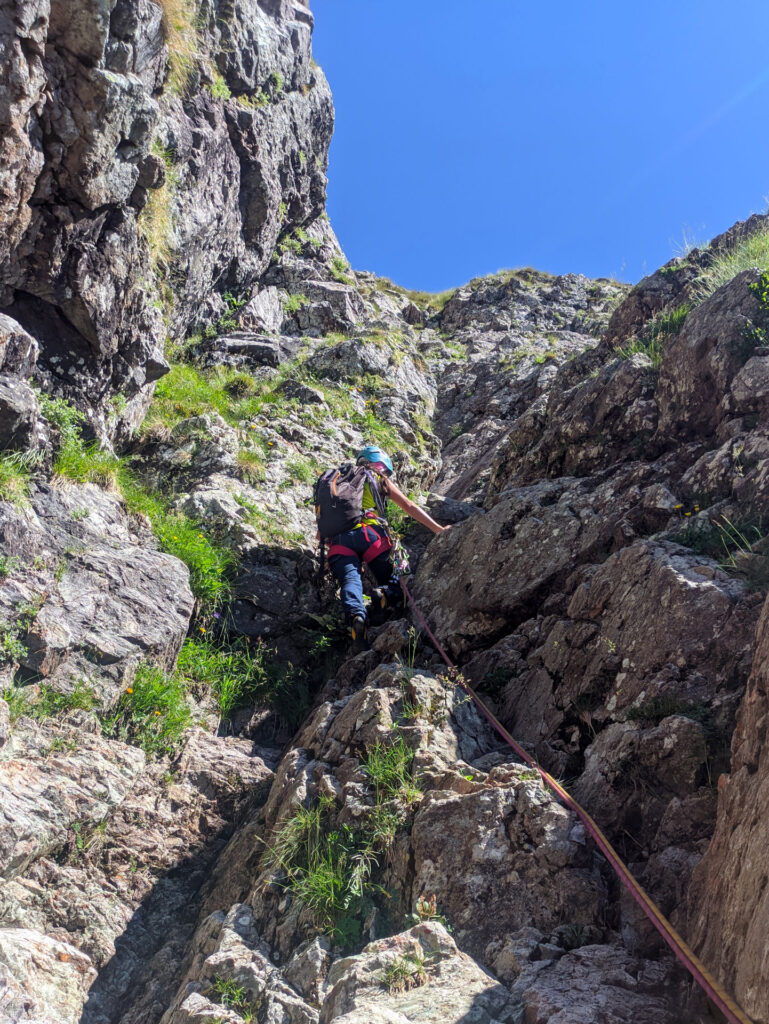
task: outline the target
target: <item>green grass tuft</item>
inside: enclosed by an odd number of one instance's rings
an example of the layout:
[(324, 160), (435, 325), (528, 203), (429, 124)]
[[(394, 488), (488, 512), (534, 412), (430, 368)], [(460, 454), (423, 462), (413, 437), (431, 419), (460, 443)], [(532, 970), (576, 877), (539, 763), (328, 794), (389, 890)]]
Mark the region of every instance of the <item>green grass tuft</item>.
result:
[(197, 522), (183, 513), (169, 510), (160, 496), (148, 493), (130, 470), (122, 467), (119, 477), (120, 487), (126, 506), (130, 512), (143, 514), (148, 517), (161, 550), (178, 558), (186, 564), (190, 573), (190, 585), (198, 604), (198, 617), (206, 621), (231, 598), (235, 557), (231, 550), (212, 541)]
[(53, 398), (47, 395), (40, 395), (41, 410), (46, 419), (55, 427), (58, 435), (57, 451), (53, 463), (53, 470), (56, 475), (78, 482), (92, 482), (104, 487), (116, 486), (121, 461), (113, 454), (104, 450), (95, 442), (87, 442), (82, 435), (82, 425), (85, 420), (84, 414), (64, 399)]
[(9, 705), (12, 722), (22, 715), (38, 720), (55, 717), (66, 712), (80, 709), (88, 711), (98, 707), (98, 697), (89, 683), (79, 679), (70, 693), (63, 693), (46, 684), (42, 684), (38, 687), (13, 685), (4, 691), (3, 697)]
[(710, 264), (699, 273), (695, 288), (697, 302), (702, 302), (722, 286), (727, 283), (743, 270), (756, 269), (764, 272), (769, 270), (769, 230), (755, 232), (736, 243), (733, 248), (715, 256)]
[(0, 500), (20, 506), (24, 505), (29, 494), (30, 480), (32, 472), (39, 463), (39, 455), (34, 452), (0, 454)]
[(269, 690), (269, 676), (264, 662), (265, 650), (261, 643), (250, 646), (244, 643), (225, 646), (203, 639), (188, 638), (184, 643), (178, 661), (178, 672), (188, 679), (203, 685), (211, 691), (215, 698), (222, 718), (227, 720), (234, 710), (264, 697)]
[(412, 777), (412, 766), (414, 758), (414, 751), (408, 747), (402, 736), (398, 735), (388, 744), (378, 743), (367, 752), (362, 764), (365, 773), (374, 785), (377, 803), (393, 798), (398, 798), (408, 806), (421, 798), (421, 792)]
[(121, 696), (112, 714), (105, 718), (103, 728), (105, 735), (141, 747), (150, 758), (173, 754), (177, 751), (183, 733), (192, 724), (192, 713), (188, 703), (184, 682), (179, 675), (167, 675), (158, 667), (142, 662), (137, 668), (133, 681)]
[(667, 313), (659, 314), (646, 325), (640, 335), (631, 339), (628, 344), (617, 350), (617, 355), (623, 359), (629, 358), (634, 354), (641, 353), (646, 355), (650, 358), (654, 368), (660, 368), (665, 352), (667, 340), (679, 333), (691, 308), (686, 302)]

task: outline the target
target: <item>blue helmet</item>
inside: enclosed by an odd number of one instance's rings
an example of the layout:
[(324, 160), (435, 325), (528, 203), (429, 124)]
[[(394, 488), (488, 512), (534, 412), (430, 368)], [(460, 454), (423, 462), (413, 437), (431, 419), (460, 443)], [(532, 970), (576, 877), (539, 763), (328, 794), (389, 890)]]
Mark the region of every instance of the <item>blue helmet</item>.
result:
[(357, 465), (363, 462), (374, 463), (382, 463), (390, 476), (393, 472), (393, 465), (391, 460), (387, 453), (375, 445), (368, 445), (357, 454), (356, 461)]

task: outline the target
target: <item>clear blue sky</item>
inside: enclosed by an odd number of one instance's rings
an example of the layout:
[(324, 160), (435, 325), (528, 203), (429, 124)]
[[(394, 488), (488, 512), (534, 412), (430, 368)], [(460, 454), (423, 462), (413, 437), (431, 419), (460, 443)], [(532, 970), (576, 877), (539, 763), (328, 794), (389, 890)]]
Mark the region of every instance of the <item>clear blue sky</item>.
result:
[(338, 115), (331, 155), (328, 210), (352, 266), (375, 271), (411, 288), (440, 290), (504, 267), (530, 265), (555, 273), (572, 271), (635, 281), (672, 257), (685, 236), (702, 242), (753, 212), (765, 211), (769, 194), (769, 2), (763, 0), (646, 0), (642, 3), (588, 0), (311, 0), (316, 20), (314, 55), (329, 77)]

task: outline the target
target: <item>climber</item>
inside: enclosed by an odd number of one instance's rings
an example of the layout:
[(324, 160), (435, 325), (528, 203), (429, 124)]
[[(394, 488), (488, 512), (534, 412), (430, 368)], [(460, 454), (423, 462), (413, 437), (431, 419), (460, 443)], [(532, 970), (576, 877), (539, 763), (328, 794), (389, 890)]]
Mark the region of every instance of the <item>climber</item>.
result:
[[(349, 463), (325, 472), (314, 485), (314, 497), (321, 553), (321, 569), (325, 544), (329, 542), (328, 563), (340, 586), (341, 602), (354, 646), (359, 651), (367, 645), (367, 624), (382, 621), (386, 610), (402, 605), (403, 597), (391, 555), (393, 545), (386, 520), (385, 499), (391, 500), (413, 518), (437, 535), (448, 528), (440, 525), (404, 495), (392, 481), (393, 467), (390, 457), (377, 446), (367, 444), (357, 456), (355, 466)], [(364, 604), (362, 574), (364, 565), (368, 565), (378, 585), (371, 595), (371, 613), (367, 614)]]

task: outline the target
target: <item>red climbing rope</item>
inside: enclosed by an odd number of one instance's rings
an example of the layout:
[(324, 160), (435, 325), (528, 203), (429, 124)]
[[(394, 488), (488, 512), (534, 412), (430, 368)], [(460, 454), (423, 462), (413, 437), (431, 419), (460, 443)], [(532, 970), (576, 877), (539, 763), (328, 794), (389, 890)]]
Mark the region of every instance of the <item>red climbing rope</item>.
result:
[[(468, 695), (482, 714), (520, 757), (539, 773), (544, 784), (556, 794), (568, 808), (578, 816), (620, 879), (678, 959), (731, 1024), (754, 1024), (710, 973), (636, 880), (593, 819), (550, 774), (543, 770), (540, 766), (509, 733), (465, 680), (457, 673), (456, 682)], [(452, 673), (457, 669), (433, 633), (415, 602), (403, 579), (400, 581), (405, 596), (430, 640)]]

